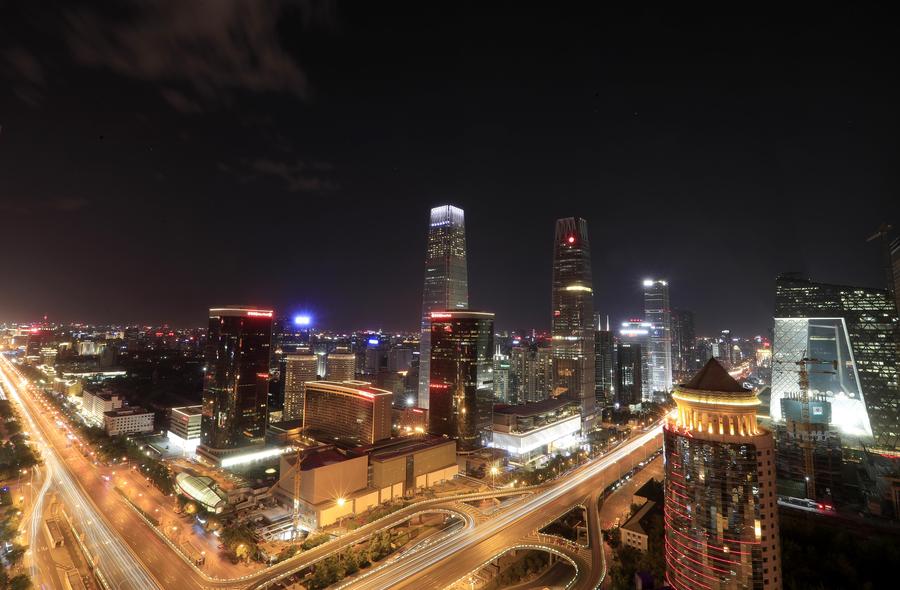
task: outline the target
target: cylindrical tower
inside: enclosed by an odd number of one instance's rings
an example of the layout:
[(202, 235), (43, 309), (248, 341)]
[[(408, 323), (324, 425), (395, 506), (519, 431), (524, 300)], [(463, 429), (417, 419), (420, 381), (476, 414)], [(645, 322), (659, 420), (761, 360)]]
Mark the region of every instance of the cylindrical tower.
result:
[(672, 396), (677, 405), (664, 428), (665, 484), (665, 549), (667, 583), (676, 590), (765, 590), (781, 588), (780, 548), (775, 481), (775, 454), (773, 436), (757, 424), (756, 410), (760, 402), (754, 390), (741, 387), (714, 358), (689, 383), (677, 386)]

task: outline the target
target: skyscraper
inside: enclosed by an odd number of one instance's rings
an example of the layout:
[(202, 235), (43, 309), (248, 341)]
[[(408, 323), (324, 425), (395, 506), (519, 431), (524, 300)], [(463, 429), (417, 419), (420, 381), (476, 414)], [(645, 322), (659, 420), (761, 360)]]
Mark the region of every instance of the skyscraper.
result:
[(205, 356), (203, 406), (200, 453), (216, 461), (238, 452), (245, 447), (263, 442), (266, 428), (270, 351), (272, 335), (272, 311), (242, 306), (209, 309), (209, 329)]
[(649, 338), (652, 326), (649, 322), (634, 319), (621, 323), (616, 348), (616, 401), (621, 406), (640, 403), (646, 400), (653, 399), (649, 384), (648, 354), (649, 346)]
[(493, 357), (493, 334), (494, 314), (485, 312), (444, 310), (431, 312), (431, 363), (429, 429), (433, 434), (444, 435), (457, 440), (457, 448), (463, 452), (475, 450), (482, 446), (482, 431), (490, 426), (493, 404), (493, 384), (491, 380)]
[(613, 332), (609, 328), (608, 318), (604, 327), (598, 317), (595, 323), (595, 399), (600, 406), (614, 403), (615, 361), (615, 340)]
[(665, 481), (664, 502), (666, 581), (674, 589), (732, 590), (737, 588), (759, 590), (780, 589), (782, 584), (773, 436), (757, 424), (756, 413), (759, 402), (755, 392), (738, 384), (716, 360), (712, 359), (686, 384), (677, 386), (672, 396), (677, 405), (677, 417), (668, 419), (663, 431)]
[(897, 311), (889, 290), (817, 283), (794, 273), (778, 276), (776, 283), (775, 326), (772, 359), (772, 388), (770, 410), (773, 421), (783, 421), (781, 400), (798, 392), (797, 363), (806, 358), (826, 362), (831, 366), (819, 367), (809, 375), (809, 395), (820, 396), (831, 404), (833, 425), (839, 432), (844, 443), (851, 446), (872, 445), (884, 450), (896, 450), (900, 441), (900, 388), (898, 384)]
[(590, 246), (586, 220), (579, 218), (564, 218), (556, 221), (552, 285), (552, 347), (554, 396), (563, 395), (579, 403), (586, 432), (596, 415), (594, 342), (592, 276)]
[(673, 380), (683, 381), (701, 366), (697, 362), (697, 354), (695, 340), (694, 315), (691, 311), (680, 309), (673, 309), (671, 315), (672, 333), (672, 366)]
[(644, 299), (644, 319), (651, 324), (651, 331), (649, 336), (647, 353), (648, 363), (648, 385), (651, 393), (668, 392), (672, 389), (672, 374), (671, 313), (669, 299), (668, 281), (662, 280), (647, 279), (643, 281)]
[(426, 254), (422, 322), (421, 327), (418, 395), (420, 408), (429, 408), (430, 360), (431, 356), (430, 351), (431, 342), (430, 319), (432, 311), (466, 309), (468, 305), (468, 291), (464, 211), (454, 206), (447, 205), (431, 208)]
[(316, 381), (318, 358), (312, 354), (289, 354), (284, 357), (284, 405), (282, 417), (284, 421), (302, 419), (305, 387), (307, 382)]

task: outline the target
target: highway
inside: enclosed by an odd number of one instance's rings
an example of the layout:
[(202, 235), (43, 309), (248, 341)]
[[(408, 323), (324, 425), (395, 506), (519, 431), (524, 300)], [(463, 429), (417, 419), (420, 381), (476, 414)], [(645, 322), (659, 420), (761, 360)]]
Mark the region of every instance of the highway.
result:
[[(0, 356), (0, 377), (21, 407), (32, 431), (32, 438), (42, 450), (46, 467), (62, 503), (73, 517), (77, 528), (85, 533), (85, 542), (110, 586), (119, 589), (170, 588), (199, 589), (218, 588), (264, 588), (279, 576), (296, 571), (363, 539), (378, 528), (398, 523), (417, 511), (428, 508), (450, 508), (460, 499), (492, 494), (467, 495), (461, 498), (440, 498), (415, 504), (393, 514), (379, 523), (362, 527), (343, 536), (340, 540), (323, 545), (265, 570), (225, 579), (211, 576), (190, 566), (101, 479), (91, 464), (76, 449), (66, 448), (66, 439), (32, 395), (19, 395), (23, 379), (5, 357)], [(605, 456), (587, 463), (504, 511), (473, 528), (467, 528), (426, 548), (404, 556), (366, 577), (353, 581), (350, 588), (368, 588), (408, 587), (414, 584), (429, 588), (442, 588), (519, 541), (548, 520), (612, 482), (651, 451), (650, 443), (660, 435), (655, 429), (625, 443)], [(511, 494), (510, 490), (502, 490), (497, 495)]]
[[(29, 396), (19, 396), (19, 383), (13, 383), (8, 375), (18, 375), (9, 365), (7, 360), (3, 358), (3, 368), (0, 372), (0, 377), (11, 398), (18, 403), (29, 426), (30, 441), (40, 449), (46, 475), (45, 485), (42, 489), (45, 495), (51, 482), (57, 492), (60, 501), (65, 505), (77, 528), (84, 536), (84, 542), (110, 587), (125, 590), (152, 590), (160, 587), (144, 569), (134, 565), (139, 562), (136, 556), (122, 539), (112, 531), (90, 498), (74, 480), (62, 462), (56, 448), (47, 441), (47, 434), (44, 422), (35, 419), (36, 408)], [(33, 509), (30, 526), (32, 539), (41, 534), (40, 521), (42, 510)], [(42, 493), (41, 504), (44, 497)]]
[[(389, 566), (346, 585), (349, 590), (382, 590), (386, 588), (444, 588), (525, 538), (548, 520), (563, 513), (572, 506), (579, 503), (618, 478), (618, 470), (612, 469), (620, 462), (627, 464), (641, 460), (659, 440), (662, 428), (655, 428), (621, 446), (604, 457), (586, 465), (547, 489), (527, 498), (496, 517), (473, 529), (465, 530)], [(593, 588), (591, 572), (581, 572), (578, 587)]]

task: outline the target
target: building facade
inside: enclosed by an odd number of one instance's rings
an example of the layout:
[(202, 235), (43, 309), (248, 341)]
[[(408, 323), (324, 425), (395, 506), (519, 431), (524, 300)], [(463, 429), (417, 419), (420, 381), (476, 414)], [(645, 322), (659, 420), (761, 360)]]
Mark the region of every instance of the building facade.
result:
[(669, 289), (667, 280), (647, 279), (643, 281), (644, 318), (650, 325), (647, 354), (648, 364), (648, 385), (651, 393), (668, 393), (672, 387), (672, 346), (671, 313), (669, 298)]
[(431, 331), (430, 326), (431, 312), (439, 310), (462, 310), (468, 307), (467, 261), (465, 233), (464, 211), (454, 206), (446, 205), (431, 209), (426, 253), (419, 363), (418, 406), (427, 409), (430, 399), (430, 363)]
[(267, 419), (268, 385), (273, 312), (269, 310), (238, 306), (209, 309), (209, 327), (205, 354), (203, 408), (200, 452), (209, 458), (218, 461), (226, 455), (232, 455), (247, 447), (263, 443)]
[(671, 314), (672, 332), (672, 367), (673, 381), (681, 382), (685, 380), (702, 366), (698, 361), (695, 339), (694, 314), (690, 311), (682, 309), (673, 309)]
[(202, 405), (171, 408), (169, 415), (169, 429), (167, 433), (169, 444), (181, 448), (186, 454), (195, 452), (201, 438)]
[(553, 396), (563, 395), (579, 403), (583, 420), (586, 425), (592, 424), (596, 416), (595, 378), (593, 290), (590, 247), (586, 220), (579, 218), (566, 218), (557, 220), (555, 229), (552, 286), (552, 328)]
[(352, 445), (368, 445), (391, 437), (393, 393), (373, 387), (369, 382), (355, 381), (334, 382), (330, 381), (306, 382), (304, 399), (303, 428), (306, 435), (325, 443), (335, 442)]
[(897, 449), (900, 436), (900, 385), (898, 379), (897, 316), (894, 302), (888, 290), (817, 283), (796, 274), (781, 275), (776, 282), (775, 334), (773, 339), (771, 414), (774, 421), (782, 423), (781, 400), (797, 392), (798, 363), (807, 358), (827, 363), (811, 370), (809, 392), (814, 395), (822, 394), (832, 407), (832, 425), (838, 430), (845, 445), (857, 447), (865, 445), (892, 451)]
[(444, 435), (456, 440), (458, 450), (464, 452), (473, 451), (483, 446), (483, 431), (490, 427), (493, 402), (492, 366), (494, 313), (471, 311), (443, 310), (431, 312), (430, 401), (428, 411), (430, 433), (437, 435)]
[(112, 436), (153, 432), (154, 428), (154, 413), (139, 407), (130, 407), (126, 408), (120, 408), (105, 412), (103, 423), (107, 435)]
[(649, 322), (633, 319), (622, 323), (618, 333), (618, 340), (616, 344), (616, 380), (617, 394), (616, 401), (621, 406), (636, 404), (652, 399), (652, 391), (649, 385), (649, 364), (648, 360), (649, 340), (652, 326)]
[(510, 358), (510, 387), (514, 390), (517, 403), (527, 403), (541, 401), (548, 398), (552, 389), (552, 360), (550, 347), (543, 347), (533, 344), (512, 347)]
[(338, 351), (329, 353), (326, 360), (326, 368), (325, 379), (331, 381), (352, 381), (356, 379), (356, 363), (357, 359), (356, 355), (348, 352), (342, 352)]
[(615, 338), (607, 323), (606, 329), (599, 329), (595, 331), (595, 396), (597, 404), (601, 406), (613, 404), (615, 396), (615, 381), (616, 377), (615, 360)]
[(289, 354), (284, 357), (284, 405), (282, 417), (282, 421), (297, 420), (302, 420), (303, 402), (306, 382), (317, 381), (318, 358), (312, 354)]
[(708, 590), (768, 590), (782, 587), (774, 441), (772, 434), (758, 425), (755, 412), (760, 403), (755, 393), (736, 382), (716, 360), (710, 360), (689, 383), (677, 387), (672, 395), (677, 405), (676, 416), (668, 419), (663, 431), (665, 468), (664, 509), (666, 581), (674, 590), (701, 588)]

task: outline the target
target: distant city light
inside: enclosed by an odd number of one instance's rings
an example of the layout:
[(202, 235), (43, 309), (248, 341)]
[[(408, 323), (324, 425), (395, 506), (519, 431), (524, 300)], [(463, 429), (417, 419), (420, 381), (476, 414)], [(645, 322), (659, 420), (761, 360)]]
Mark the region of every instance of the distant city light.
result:
[(652, 286), (654, 283), (655, 282), (651, 279), (645, 279), (643, 282), (643, 286), (648, 287)]
[(309, 326), (311, 323), (311, 317), (308, 315), (296, 315), (294, 318), (294, 324), (298, 326)]
[(568, 241), (569, 244), (573, 244), (575, 241), (575, 237), (573, 236), (569, 236), (567, 241)]
[(376, 338), (372, 338), (368, 339), (368, 344), (372, 346), (376, 346), (379, 345), (380, 341)]
[(406, 401), (407, 406), (411, 407), (415, 405), (416, 399), (412, 396), (408, 396), (408, 397)]

